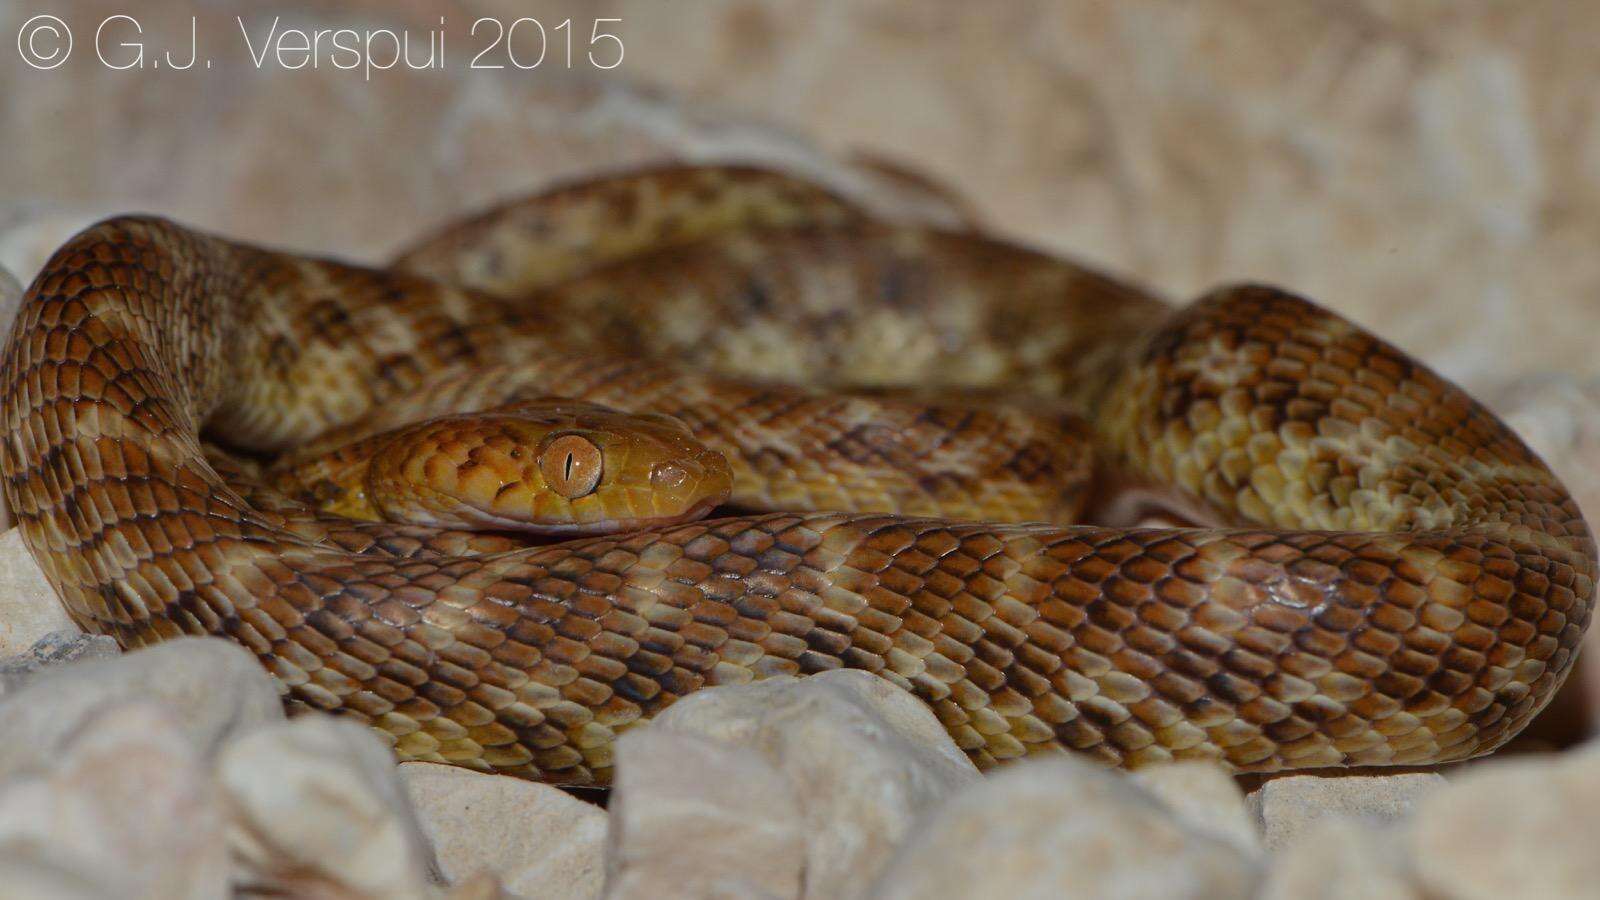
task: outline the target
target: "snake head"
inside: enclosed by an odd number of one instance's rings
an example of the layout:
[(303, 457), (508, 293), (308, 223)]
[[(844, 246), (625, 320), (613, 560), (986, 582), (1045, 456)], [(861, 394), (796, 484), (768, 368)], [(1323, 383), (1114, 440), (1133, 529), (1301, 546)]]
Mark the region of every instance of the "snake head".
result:
[(560, 536), (614, 533), (698, 519), (727, 499), (733, 482), (726, 458), (695, 439), (683, 422), (657, 414), (631, 414), (568, 399), (519, 402), (475, 413), (447, 416), (399, 429), (380, 442), (365, 475), (366, 495), (385, 519), (444, 528), (517, 531)]

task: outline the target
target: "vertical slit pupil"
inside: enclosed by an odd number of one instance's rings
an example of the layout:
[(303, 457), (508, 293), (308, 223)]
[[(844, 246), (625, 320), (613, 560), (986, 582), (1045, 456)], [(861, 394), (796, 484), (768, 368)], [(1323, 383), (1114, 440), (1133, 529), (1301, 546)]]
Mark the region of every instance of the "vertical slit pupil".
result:
[(564, 478), (570, 480), (572, 477), (575, 459), (573, 453), (570, 452), (566, 454), (564, 468)]

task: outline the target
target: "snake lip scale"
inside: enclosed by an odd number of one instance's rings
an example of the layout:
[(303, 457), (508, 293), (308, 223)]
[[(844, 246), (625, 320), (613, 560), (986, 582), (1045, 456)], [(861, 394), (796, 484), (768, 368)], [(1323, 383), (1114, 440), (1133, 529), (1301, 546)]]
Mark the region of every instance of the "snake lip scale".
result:
[[(1211, 758), (1240, 771), (1451, 761), (1502, 745), (1545, 704), (1571, 667), (1592, 606), (1597, 550), (1572, 498), (1544, 464), (1483, 406), (1397, 349), (1305, 299), (1261, 285), (1224, 288), (1176, 310), (1075, 266), (973, 236), (875, 222), (821, 192), (742, 170), (666, 170), (529, 201), (561, 229), (600, 208), (653, 226), (617, 230), (618, 259), (560, 258), (527, 305), (472, 256), (492, 239), (501, 258), (532, 232), (491, 232), (483, 221), (411, 256), (411, 271), (365, 269), (237, 244), (152, 217), (118, 217), (87, 229), (58, 250), (28, 289), (0, 367), (4, 490), (26, 543), (77, 623), (132, 648), (182, 634), (223, 635), (252, 650), (282, 685), (290, 707), (336, 710), (388, 734), (398, 755), (574, 784), (609, 781), (615, 735), (700, 687), (849, 666), (871, 671), (919, 695), (979, 765), (1064, 749), (1130, 768), (1178, 758)], [(301, 508), (207, 448), (202, 435), (271, 455), (396, 407), (492, 402), (509, 382), (586, 401), (676, 416), (730, 460), (735, 504), (766, 503), (773, 511), (523, 547), (504, 537), (341, 519)], [(793, 365), (796, 382), (843, 371), (821, 332), (903, 348), (855, 364), (860, 387), (885, 386), (889, 363), (926, 367), (906, 381), (1063, 397), (1088, 421), (1095, 465), (1181, 495), (1227, 527), (1168, 529), (1039, 524), (1069, 491), (1039, 485), (1077, 471), (1048, 425), (1003, 408), (851, 395), (739, 379)], [(623, 287), (664, 284), (673, 271), (705, 278), (646, 310)], [(610, 316), (635, 323), (615, 344), (577, 341)], [(414, 274), (447, 251), (463, 289)], [(663, 364), (635, 345), (655, 340), (686, 364)], [(992, 502), (1034, 524), (981, 521)], [(890, 470), (902, 462), (934, 467), (901, 485)], [(670, 254), (640, 248), (663, 233), (679, 241)], [(755, 355), (734, 343), (787, 335)], [(855, 313), (830, 307), (848, 283)]]

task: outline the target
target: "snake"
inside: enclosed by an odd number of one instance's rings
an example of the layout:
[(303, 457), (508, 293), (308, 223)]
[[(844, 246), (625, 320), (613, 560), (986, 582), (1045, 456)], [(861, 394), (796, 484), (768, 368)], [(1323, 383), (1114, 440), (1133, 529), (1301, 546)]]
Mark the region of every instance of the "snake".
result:
[[(373, 725), (399, 756), (566, 784), (609, 784), (616, 737), (700, 688), (853, 667), (917, 696), (978, 767), (1063, 751), (1129, 769), (1181, 759), (1208, 759), (1237, 772), (1447, 762), (1500, 747), (1545, 705), (1571, 668), (1593, 604), (1597, 548), (1572, 497), (1534, 452), (1467, 393), (1360, 326), (1287, 290), (1256, 284), (1226, 285), (1182, 306), (1068, 260), (980, 233), (892, 219), (803, 179), (741, 166), (669, 166), (566, 183), (439, 230), (376, 269), (246, 245), (152, 216), (120, 216), (89, 227), (61, 246), (29, 286), (0, 363), (4, 491), (27, 546), (77, 624), (134, 648), (189, 633), (222, 636), (255, 653), (295, 710), (326, 710)], [(687, 502), (623, 514), (618, 532), (570, 530), (536, 539), (450, 517), (426, 525), (316, 506), (318, 483), (387, 490), (370, 476), (339, 482), (337, 461), (408, 426), (453, 463), (505, 468), (583, 499), (613, 478), (639, 488), (637, 468), (583, 429), (618, 427), (617, 447), (629, 446), (627, 415), (673, 433), (636, 463), (653, 468), (716, 451), (700, 473), (714, 484)], [(515, 460), (496, 420), (531, 409), (543, 451)]]

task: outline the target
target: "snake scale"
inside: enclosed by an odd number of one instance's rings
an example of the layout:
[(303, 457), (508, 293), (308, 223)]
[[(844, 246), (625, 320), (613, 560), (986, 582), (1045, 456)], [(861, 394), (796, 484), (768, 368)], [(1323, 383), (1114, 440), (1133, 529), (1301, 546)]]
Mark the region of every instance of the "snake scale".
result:
[[(980, 766), (1062, 748), (1130, 768), (1177, 758), (1212, 758), (1240, 771), (1449, 761), (1487, 752), (1506, 741), (1542, 707), (1570, 669), (1593, 602), (1597, 550), (1572, 498), (1538, 458), (1485, 408), (1402, 352), (1315, 304), (1268, 286), (1231, 286), (1178, 309), (1070, 263), (969, 233), (878, 221), (824, 190), (783, 176), (736, 168), (677, 168), (571, 185), (487, 213), (423, 243), (382, 271), (236, 245), (153, 217), (120, 217), (89, 228), (61, 247), (31, 284), (3, 355), (4, 489), (28, 545), (77, 622), (133, 648), (180, 634), (220, 634), (252, 650), (283, 685), (289, 705), (351, 715), (389, 734), (399, 755), (572, 784), (609, 781), (614, 736), (700, 687), (854, 666), (918, 695)], [(307, 508), (258, 477), (274, 456), (408, 418), (483, 407), (532, 392), (678, 417), (731, 464), (733, 515), (531, 547), (505, 535), (351, 521)], [(1206, 527), (1069, 524), (1091, 503), (1089, 471), (1121, 497), (1164, 498)]]

